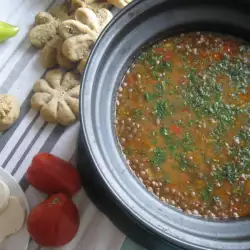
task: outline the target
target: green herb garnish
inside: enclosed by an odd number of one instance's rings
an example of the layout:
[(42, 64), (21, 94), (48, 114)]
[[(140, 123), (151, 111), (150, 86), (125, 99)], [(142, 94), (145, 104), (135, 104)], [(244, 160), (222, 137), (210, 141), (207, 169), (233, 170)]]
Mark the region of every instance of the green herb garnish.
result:
[(163, 82), (155, 84), (156, 91), (158, 96), (162, 96), (165, 90), (165, 84), (166, 86), (165, 82)]
[(168, 103), (167, 101), (157, 100), (157, 101), (154, 107), (154, 114), (155, 114), (157, 118), (162, 119), (166, 116), (170, 114)]
[(160, 133), (162, 136), (166, 136), (170, 134), (169, 133), (167, 129), (163, 127), (160, 128)]
[(147, 102), (151, 102), (155, 97), (155, 95), (149, 92), (147, 93), (146, 94), (145, 92), (144, 97)]
[(208, 201), (210, 199), (213, 189), (213, 187), (211, 183), (207, 183), (207, 185), (201, 192), (201, 199), (205, 201)]
[(151, 159), (148, 161), (154, 166), (159, 166), (163, 164), (166, 160), (167, 159), (166, 154), (166, 153), (162, 148), (158, 147), (153, 150), (153, 155)]
[(187, 132), (184, 135), (184, 137), (182, 141), (182, 144), (184, 151), (193, 151), (195, 149), (194, 144), (194, 140), (192, 136)]

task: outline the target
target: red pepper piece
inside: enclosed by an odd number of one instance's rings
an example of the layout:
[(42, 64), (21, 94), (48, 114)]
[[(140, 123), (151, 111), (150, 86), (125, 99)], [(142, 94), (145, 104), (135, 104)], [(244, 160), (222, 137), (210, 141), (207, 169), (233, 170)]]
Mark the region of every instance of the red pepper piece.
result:
[(173, 133), (177, 135), (181, 133), (181, 128), (176, 125), (172, 125), (170, 128), (170, 129), (172, 132)]
[(163, 54), (165, 50), (163, 49), (165, 48), (158, 47), (160, 48), (155, 48), (155, 53), (162, 54)]
[(165, 52), (163, 56), (163, 61), (165, 62), (171, 60), (173, 57), (173, 52), (169, 51), (167, 52)]
[(76, 169), (69, 163), (51, 154), (47, 153), (38, 153), (33, 159), (30, 167), (28, 168), (26, 176), (29, 183), (33, 186), (38, 190), (49, 195), (56, 193), (64, 193), (70, 196), (72, 196), (78, 192), (81, 188), (81, 180), (79, 175)]

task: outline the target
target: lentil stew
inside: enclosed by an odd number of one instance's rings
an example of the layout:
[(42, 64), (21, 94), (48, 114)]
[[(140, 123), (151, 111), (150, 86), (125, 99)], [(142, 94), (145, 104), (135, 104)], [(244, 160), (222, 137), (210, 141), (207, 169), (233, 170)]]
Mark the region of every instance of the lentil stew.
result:
[(250, 46), (245, 42), (229, 36), (211, 33), (192, 32), (169, 38), (152, 46), (141, 54), (126, 74), (118, 90), (116, 104), (116, 133), (123, 152), (127, 160), (127, 164), (148, 189), (163, 201), (189, 214), (221, 219), (236, 218), (250, 215), (250, 68)]

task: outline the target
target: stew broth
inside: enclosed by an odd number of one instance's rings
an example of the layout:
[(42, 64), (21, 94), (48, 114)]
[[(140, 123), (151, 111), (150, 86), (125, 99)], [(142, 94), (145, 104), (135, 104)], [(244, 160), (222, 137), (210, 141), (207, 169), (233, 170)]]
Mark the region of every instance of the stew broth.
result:
[(163, 201), (189, 214), (200, 215), (204, 217), (224, 219), (250, 215), (250, 84), (250, 50), (249, 45), (242, 41), (228, 36), (200, 32), (184, 34), (169, 38), (151, 47), (142, 53), (126, 74), (122, 83), (118, 90), (116, 105), (116, 130), (117, 136), (127, 160), (127, 163), (146, 187)]

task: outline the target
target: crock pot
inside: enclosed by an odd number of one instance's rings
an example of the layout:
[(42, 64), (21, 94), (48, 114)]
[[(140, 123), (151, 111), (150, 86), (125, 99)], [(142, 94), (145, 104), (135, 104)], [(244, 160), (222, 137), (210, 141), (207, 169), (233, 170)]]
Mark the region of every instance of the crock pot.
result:
[(231, 250), (250, 249), (250, 220), (246, 218), (237, 220), (217, 221), (187, 215), (163, 203), (151, 193), (147, 191), (131, 170), (126, 167), (125, 160), (119, 148), (114, 129), (115, 99), (117, 90), (127, 69), (143, 48), (163, 38), (184, 32), (195, 31), (209, 31), (230, 34), (250, 41), (250, 11), (248, 1), (212, 0), (144, 0), (138, 1), (134, 1), (113, 18), (111, 22), (100, 36), (93, 49), (86, 67), (82, 82), (80, 98), (80, 111), (81, 129), (79, 138), (78, 163), (78, 168), (82, 178), (83, 185), (87, 193), (97, 206), (125, 233), (135, 241), (151, 250), (172, 249), (222, 249)]

